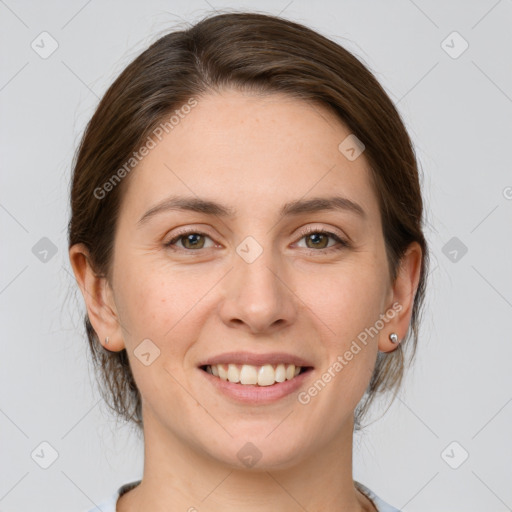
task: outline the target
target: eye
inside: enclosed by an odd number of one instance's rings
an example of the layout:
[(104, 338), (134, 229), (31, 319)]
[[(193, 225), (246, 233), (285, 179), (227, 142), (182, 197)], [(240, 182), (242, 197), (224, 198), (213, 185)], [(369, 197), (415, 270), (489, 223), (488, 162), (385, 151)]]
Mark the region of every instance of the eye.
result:
[[(306, 239), (306, 248), (314, 252), (321, 252), (326, 253), (343, 249), (349, 247), (349, 243), (334, 233), (329, 231), (312, 227), (303, 232), (300, 240)], [(175, 246), (180, 250), (192, 251), (214, 247), (214, 243), (209, 246), (204, 245), (206, 239), (213, 241), (207, 234), (197, 231), (190, 230), (179, 233), (164, 245), (171, 248)], [(339, 243), (329, 245), (329, 238)], [(181, 247), (176, 244), (181, 243)]]
[[(316, 228), (309, 228), (302, 233), (302, 239), (306, 239), (306, 248), (311, 249), (315, 252), (324, 252), (324, 253), (343, 249), (349, 246), (349, 243), (334, 233), (329, 231)], [(338, 243), (338, 245), (334, 244), (328, 245), (330, 237), (332, 239)]]
[(205, 245), (205, 238), (212, 239), (204, 233), (196, 231), (186, 231), (188, 232), (183, 232), (175, 236), (175, 237), (165, 244), (166, 247), (171, 247), (181, 240), (182, 246), (177, 248), (181, 249), (190, 250), (194, 250), (206, 248)]

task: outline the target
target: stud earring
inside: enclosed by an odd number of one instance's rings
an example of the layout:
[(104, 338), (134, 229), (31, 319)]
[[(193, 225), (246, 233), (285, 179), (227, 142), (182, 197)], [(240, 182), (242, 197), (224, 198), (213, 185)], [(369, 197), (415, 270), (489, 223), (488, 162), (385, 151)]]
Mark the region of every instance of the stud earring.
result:
[(398, 337), (399, 336), (395, 333), (391, 333), (389, 336), (389, 340), (390, 339), (392, 343), (397, 344), (399, 342)]
[(106, 337), (105, 340), (105, 341), (106, 346), (109, 342), (109, 337)]

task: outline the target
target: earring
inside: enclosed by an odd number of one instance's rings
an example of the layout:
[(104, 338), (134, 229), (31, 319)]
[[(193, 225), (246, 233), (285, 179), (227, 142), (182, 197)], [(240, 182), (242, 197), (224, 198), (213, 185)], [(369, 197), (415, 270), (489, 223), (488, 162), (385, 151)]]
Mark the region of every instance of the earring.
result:
[(105, 340), (105, 341), (106, 346), (109, 342), (109, 337), (106, 337)]
[(392, 343), (397, 344), (399, 342), (398, 337), (399, 336), (395, 333), (391, 333), (389, 336), (389, 340), (390, 339)]

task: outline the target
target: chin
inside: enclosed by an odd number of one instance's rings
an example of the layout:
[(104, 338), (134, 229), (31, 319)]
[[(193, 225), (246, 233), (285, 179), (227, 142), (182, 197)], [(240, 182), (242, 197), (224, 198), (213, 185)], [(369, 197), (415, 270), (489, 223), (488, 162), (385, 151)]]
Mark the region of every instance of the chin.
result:
[(209, 453), (212, 457), (221, 463), (227, 465), (231, 469), (253, 471), (253, 472), (283, 470), (288, 469), (295, 466), (301, 462), (305, 455), (305, 446), (303, 441), (295, 440), (289, 436), (283, 442), (283, 438), (278, 436), (274, 440), (271, 433), (269, 437), (267, 432), (271, 432), (275, 426), (275, 422), (273, 426), (270, 430), (259, 430), (258, 435), (252, 436), (237, 435), (234, 439), (230, 440), (229, 444), (224, 447), (220, 447), (220, 453)]

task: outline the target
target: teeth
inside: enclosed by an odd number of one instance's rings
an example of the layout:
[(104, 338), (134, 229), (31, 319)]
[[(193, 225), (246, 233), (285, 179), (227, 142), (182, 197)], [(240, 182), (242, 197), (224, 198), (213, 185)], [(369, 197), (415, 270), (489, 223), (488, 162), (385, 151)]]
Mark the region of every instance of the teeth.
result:
[(268, 364), (261, 366), (228, 364), (228, 365), (218, 364), (220, 365), (207, 366), (206, 371), (211, 374), (220, 378), (225, 381), (247, 385), (269, 386), (286, 380), (290, 380), (299, 374), (301, 370), (300, 366), (280, 364), (275, 366)]
[(216, 365), (218, 370), (219, 376), (222, 380), (227, 381), (227, 371), (224, 367), (223, 365)]
[(280, 364), (276, 366), (275, 374), (275, 378), (276, 382), (284, 382), (286, 379), (286, 368), (284, 364)]
[(239, 378), (241, 384), (248, 385), (253, 384), (257, 384), (258, 378), (258, 371), (257, 367), (250, 365), (243, 365), (240, 371), (239, 370), (240, 380)]
[(241, 373), (236, 366), (237, 365), (229, 364), (228, 366), (227, 377), (228, 381), (235, 383), (239, 382), (241, 377)]
[(270, 365), (264, 365), (259, 368), (258, 375), (258, 379), (257, 384), (260, 386), (267, 386), (271, 385), (275, 383), (275, 372), (274, 368)]

